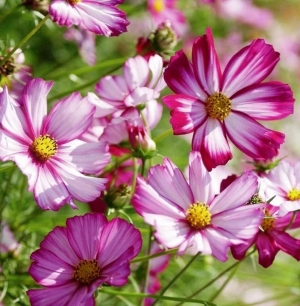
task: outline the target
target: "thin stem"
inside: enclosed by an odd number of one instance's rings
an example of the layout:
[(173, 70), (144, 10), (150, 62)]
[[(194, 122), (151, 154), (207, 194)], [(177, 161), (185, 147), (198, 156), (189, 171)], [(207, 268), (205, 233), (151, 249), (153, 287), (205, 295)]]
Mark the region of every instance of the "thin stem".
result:
[(145, 261), (151, 260), (150, 259), (158, 257), (169, 254), (175, 254), (177, 251), (177, 249), (172, 249), (170, 250), (169, 250), (153, 254), (146, 256), (139, 257), (137, 258), (132, 260), (131, 263), (135, 263)]
[[(216, 281), (225, 274), (236, 267), (237, 266), (241, 264), (244, 260), (255, 252), (255, 248), (254, 250), (247, 254), (244, 259), (241, 260), (235, 263), (226, 269), (217, 276), (208, 282), (203, 286), (199, 289), (189, 296), (187, 297), (190, 298), (191, 298), (203, 291), (210, 286), (216, 282), (214, 281)], [(183, 305), (180, 303), (175, 306)]]
[(296, 211), (294, 211), (290, 221), (288, 224), (284, 229), (284, 231), (288, 230), (291, 225), (292, 225), (295, 220), (296, 216)]
[[(191, 259), (181, 271), (176, 275), (175, 276), (167, 286), (161, 291), (159, 295), (160, 297), (164, 295), (164, 294), (176, 281), (191, 265), (196, 259), (198, 257), (199, 253), (196, 254), (196, 255), (191, 258)], [(158, 302), (158, 298), (152, 305), (153, 306)]]
[(156, 143), (173, 134), (173, 130), (171, 129), (168, 130), (159, 135), (153, 139), (155, 142)]
[(49, 13), (48, 15), (46, 15), (44, 19), (42, 19), (40, 23), (28, 34), (26, 36), (23, 40), (6, 55), (2, 61), (0, 61), (0, 66), (2, 66), (14, 53), (17, 49), (22, 47), (37, 31), (41, 28), (50, 17)]
[(138, 168), (137, 159), (135, 157), (133, 158), (134, 168), (132, 181), (131, 194), (131, 199), (133, 196), (135, 191), (137, 180), (138, 172)]

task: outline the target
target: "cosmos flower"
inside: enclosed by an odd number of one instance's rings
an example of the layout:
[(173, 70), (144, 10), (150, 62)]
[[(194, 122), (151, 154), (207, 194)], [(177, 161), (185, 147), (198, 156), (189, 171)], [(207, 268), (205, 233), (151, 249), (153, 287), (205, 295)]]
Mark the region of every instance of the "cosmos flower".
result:
[(290, 255), (299, 261), (300, 259), (300, 240), (293, 237), (285, 231), (287, 227), (294, 228), (300, 228), (300, 216), (298, 212), (293, 222), (293, 213), (289, 213), (282, 217), (278, 216), (279, 207), (268, 204), (264, 209), (265, 216), (256, 235), (242, 244), (231, 247), (232, 254), (235, 259), (240, 260), (244, 258), (248, 249), (254, 244), (259, 254), (259, 264), (266, 268), (272, 264), (277, 254), (280, 250)]
[(13, 100), (9, 94), (6, 87), (0, 95), (0, 121), (2, 125), (0, 129), (0, 157), (2, 161), (12, 160), (28, 178), (29, 191), (33, 191), (35, 199), (40, 208), (45, 209), (57, 210), (66, 203), (70, 204), (72, 208), (76, 208), (73, 199), (85, 202), (91, 201), (98, 197), (105, 186), (106, 179), (86, 176), (82, 173), (95, 174), (100, 172), (110, 160), (107, 144), (103, 142), (87, 143), (77, 138), (88, 128), (96, 108), (86, 98), (82, 98), (79, 93), (74, 93), (58, 102), (47, 115), (47, 95), (54, 83), (38, 79), (32, 79), (24, 88), (21, 103)]
[(279, 59), (279, 54), (262, 39), (257, 39), (234, 55), (228, 63), (223, 72), (221, 71), (218, 58), (214, 46), (213, 37), (210, 29), (207, 29), (206, 34), (198, 38), (194, 43), (192, 53), (192, 64), (182, 50), (176, 53), (164, 73), (166, 84), (176, 93), (163, 98), (164, 103), (171, 109), (171, 123), (175, 135), (193, 133), (192, 150), (201, 152), (204, 163), (208, 170), (227, 163), (232, 157), (227, 137), (239, 149), (247, 155), (258, 160), (271, 159), (277, 154), (280, 146), (284, 140), (284, 134), (266, 128), (255, 120), (276, 120), (286, 117), (293, 112), (294, 100), (290, 86), (277, 81), (262, 82), (272, 71)]
[(271, 204), (280, 208), (278, 214), (281, 216), (283, 216), (289, 212), (300, 210), (300, 161), (293, 164), (283, 159), (276, 167), (265, 174), (263, 176), (267, 185), (266, 193), (268, 198), (274, 198)]
[(47, 235), (40, 245), (41, 248), (31, 254), (31, 258), (33, 262), (30, 267), (29, 272), (36, 282), (45, 288), (39, 289), (32, 289), (27, 291), (32, 306), (39, 305), (47, 306), (58, 305), (95, 305), (95, 300), (93, 294), (99, 286), (105, 283), (111, 286), (122, 286), (126, 284), (130, 271), (129, 265), (131, 259), (135, 257), (140, 251), (142, 243), (141, 234), (133, 225), (122, 219), (116, 218), (109, 221), (101, 214), (94, 213), (81, 216), (77, 216), (67, 219), (66, 223), (66, 227), (57, 227)]
[(222, 262), (227, 260), (228, 248), (232, 245), (242, 243), (244, 239), (249, 239), (256, 234), (263, 217), (260, 205), (244, 205), (257, 190), (258, 183), (256, 175), (246, 172), (219, 194), (215, 196), (214, 186), (211, 181), (210, 175), (205, 168), (198, 152), (191, 152), (189, 159), (189, 184), (182, 173), (169, 159), (165, 158), (162, 165), (158, 165), (150, 168), (147, 182), (142, 179), (138, 179), (135, 193), (132, 202), (135, 209), (144, 219), (144, 221), (155, 228), (155, 236), (159, 243), (168, 248), (178, 248), (178, 254), (188, 253), (193, 254), (200, 252), (204, 254), (210, 254)]
[(124, 12), (117, 8), (116, 5), (123, 3), (125, 0), (54, 0), (50, 2), (49, 11), (52, 20), (61, 26), (70, 26), (75, 25), (81, 28), (95, 33), (100, 35), (111, 36), (117, 36), (127, 31), (126, 27), (129, 23)]

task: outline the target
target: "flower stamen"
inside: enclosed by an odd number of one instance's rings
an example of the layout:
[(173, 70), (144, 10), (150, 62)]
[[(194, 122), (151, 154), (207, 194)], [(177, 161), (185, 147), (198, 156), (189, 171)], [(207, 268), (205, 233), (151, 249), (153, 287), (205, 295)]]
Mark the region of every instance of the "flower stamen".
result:
[(74, 269), (73, 274), (73, 278), (79, 283), (83, 285), (88, 285), (90, 284), (98, 278), (100, 277), (100, 267), (96, 259), (92, 259), (94, 260), (81, 260), (78, 264)]
[(158, 13), (159, 13), (165, 9), (165, 5), (164, 0), (155, 0), (153, 4), (153, 9)]
[(198, 202), (195, 203), (190, 205), (190, 207), (186, 212), (186, 219), (190, 224), (192, 228), (197, 229), (202, 229), (209, 225), (211, 220), (211, 214), (209, 211), (209, 206), (204, 203)]
[(223, 120), (230, 114), (231, 110), (231, 106), (232, 104), (230, 99), (228, 98), (223, 94), (219, 92), (214, 94), (207, 98), (206, 103), (206, 109), (208, 113), (209, 117), (220, 120), (221, 121)]
[(33, 155), (41, 162), (45, 162), (46, 161), (56, 154), (58, 148), (57, 141), (53, 138), (49, 137), (51, 136), (47, 134), (45, 135), (41, 135), (34, 140), (30, 147), (30, 150)]
[(261, 226), (261, 229), (265, 232), (267, 232), (273, 228), (275, 220), (275, 218), (271, 216), (270, 212), (266, 209), (265, 208), (264, 214), (265, 212), (265, 216), (262, 222), (260, 228)]
[(287, 198), (291, 201), (293, 201), (300, 200), (300, 189), (293, 188), (293, 189), (288, 192), (287, 194)]

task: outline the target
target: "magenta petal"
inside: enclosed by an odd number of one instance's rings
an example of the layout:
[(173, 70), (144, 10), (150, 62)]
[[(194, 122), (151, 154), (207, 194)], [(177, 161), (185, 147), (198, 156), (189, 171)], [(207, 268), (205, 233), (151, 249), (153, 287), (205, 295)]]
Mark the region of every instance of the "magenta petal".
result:
[(274, 241), (273, 237), (267, 234), (260, 232), (256, 240), (256, 246), (258, 251), (259, 257), (259, 264), (263, 266), (265, 268), (269, 267), (273, 262), (277, 253), (278, 253), (279, 249), (276, 245), (275, 241)]
[(232, 157), (231, 151), (224, 131), (223, 124), (219, 120), (213, 119), (208, 117), (204, 124), (197, 129), (193, 136), (192, 145), (192, 150), (200, 152), (203, 158), (203, 162), (208, 170), (209, 171), (218, 166), (226, 164)]
[(69, 96), (59, 101), (52, 109), (47, 118), (45, 122), (44, 128), (44, 132), (55, 138), (59, 144), (65, 143), (77, 138), (83, 133), (85, 132), (91, 123), (93, 115), (96, 109), (96, 107), (89, 102), (88, 98), (82, 98), (79, 93), (74, 93)]
[(235, 96), (231, 98), (232, 102), (232, 110), (239, 111), (247, 114), (254, 119), (259, 120), (275, 120), (284, 118), (289, 115), (293, 113), (294, 107), (294, 101), (293, 94), (289, 85), (274, 81), (260, 84), (256, 84), (248, 87), (238, 92)]
[(29, 81), (25, 86), (23, 92), (23, 103), (26, 113), (28, 117), (28, 121), (31, 126), (32, 135), (36, 137), (42, 133), (42, 126), (44, 121), (47, 114), (47, 102), (46, 98), (49, 92), (53, 85), (53, 82), (47, 82), (39, 78)]
[(223, 74), (223, 79), (222, 92), (229, 98), (240, 90), (248, 86), (259, 83), (267, 77), (271, 73), (279, 59), (279, 53), (274, 51), (273, 47), (261, 39), (255, 39), (250, 45), (245, 47), (235, 54), (228, 63)]
[(211, 31), (212, 30), (208, 28), (205, 35), (202, 36), (195, 40), (192, 51), (192, 56), (193, 66), (194, 72), (198, 82), (208, 95), (210, 95), (220, 91), (220, 87), (221, 73), (219, 61), (216, 52), (214, 45), (213, 36)]
[(246, 255), (247, 251), (255, 242), (257, 235), (256, 235), (251, 238), (253, 239), (249, 239), (245, 241), (241, 244), (231, 246), (231, 250), (232, 254), (233, 257), (238, 260), (242, 260)]
[(182, 51), (177, 51), (171, 59), (169, 64), (164, 73), (164, 77), (167, 84), (175, 93), (189, 96), (193, 97), (197, 97), (204, 102), (207, 98), (207, 94), (203, 90), (198, 84), (195, 78), (193, 69), (191, 64), (188, 60), (186, 56)]
[[(162, 165), (154, 166), (150, 168), (148, 176), (148, 183), (162, 198), (167, 200), (171, 202), (175, 205), (181, 207), (185, 210), (185, 209), (189, 208), (190, 204), (194, 203), (194, 198), (190, 188), (188, 184), (181, 171), (167, 158), (165, 158)], [(166, 188), (167, 185), (170, 188)]]
[(184, 95), (178, 95), (170, 95), (163, 97), (163, 101), (167, 106), (167, 107), (171, 109), (171, 118), (170, 122), (174, 131), (174, 134), (177, 135), (185, 134), (193, 132), (196, 128), (202, 124), (207, 117), (207, 113), (204, 104), (199, 100), (195, 98)]
[(102, 229), (105, 227), (108, 222), (105, 216), (101, 214), (86, 214), (83, 216), (76, 216), (67, 220), (66, 224), (67, 228), (67, 234), (69, 242), (72, 248), (76, 254), (80, 259), (95, 259), (98, 252), (98, 242), (102, 233)]
[(244, 153), (253, 158), (259, 160), (263, 159), (270, 160), (278, 154), (278, 150), (280, 146), (284, 141), (284, 134), (266, 128), (245, 114), (238, 112), (231, 112), (230, 114), (224, 121), (227, 133), (229, 138), (235, 145), (239, 149)]

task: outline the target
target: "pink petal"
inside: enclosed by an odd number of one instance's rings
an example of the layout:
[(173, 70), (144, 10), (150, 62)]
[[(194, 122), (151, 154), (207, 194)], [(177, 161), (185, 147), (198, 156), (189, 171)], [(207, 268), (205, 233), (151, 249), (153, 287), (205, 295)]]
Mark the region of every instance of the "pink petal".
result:
[(151, 100), (158, 98), (158, 93), (154, 90), (150, 88), (146, 87), (138, 87), (134, 89), (133, 89), (131, 93), (124, 99), (124, 103), (126, 107), (136, 106), (142, 104), (143, 104)]
[(213, 187), (214, 187), (212, 183), (211, 177), (209, 173), (205, 167), (203, 163), (202, 158), (199, 152), (191, 151), (189, 157), (189, 184), (194, 196), (194, 201), (205, 202), (209, 202), (213, 198), (216, 193)]
[(227, 188), (214, 198), (210, 206), (210, 210), (211, 214), (215, 215), (222, 212), (233, 209), (246, 204), (246, 203), (257, 191), (258, 185), (258, 181), (257, 176), (250, 172), (246, 172), (231, 183)]
[(232, 157), (231, 151), (225, 135), (223, 124), (218, 120), (208, 117), (204, 124), (197, 129), (193, 136), (192, 143), (192, 150), (200, 152), (203, 158), (203, 162), (208, 170), (208, 172), (219, 165), (223, 165), (227, 163)]
[(105, 267), (119, 259), (123, 254), (127, 252), (127, 257), (122, 260), (125, 261), (129, 264), (129, 261), (137, 255), (140, 251), (142, 245), (142, 241), (140, 232), (131, 224), (124, 220), (119, 218), (115, 218), (105, 225), (101, 234), (99, 245), (99, 252), (98, 258), (100, 266), (104, 268)]
[(222, 92), (229, 98), (240, 90), (248, 86), (259, 83), (267, 77), (272, 71), (279, 60), (279, 53), (274, 51), (273, 47), (261, 39), (256, 39), (249, 45), (245, 47), (235, 54), (228, 63), (224, 71), (223, 78)]
[(277, 253), (278, 253), (279, 249), (276, 245), (276, 244), (272, 236), (260, 232), (256, 240), (256, 246), (258, 251), (259, 257), (259, 264), (263, 266), (265, 268), (269, 267), (273, 262)]
[(185, 241), (182, 242), (178, 249), (178, 254), (181, 255), (185, 253), (189, 254), (190, 255), (194, 255), (200, 252), (204, 255), (208, 255), (213, 253), (212, 252), (209, 242), (206, 237), (204, 231), (190, 230), (189, 234), (186, 236)]
[(210, 95), (220, 91), (220, 85), (221, 73), (219, 61), (215, 50), (213, 37), (212, 32), (210, 28), (206, 29), (206, 34), (196, 39), (193, 46), (192, 53), (192, 57), (193, 67), (196, 78), (201, 86), (208, 95)]
[[(93, 116), (93, 119), (98, 118), (100, 118), (113, 114), (117, 109), (109, 103), (103, 100), (98, 98), (94, 93), (89, 92), (87, 95), (87, 98), (89, 102), (96, 106), (96, 110)], [(123, 107), (123, 103), (122, 101), (122, 105)]]
[(149, 185), (142, 179), (138, 178), (137, 181), (137, 186), (132, 200), (132, 204), (137, 212), (139, 214), (143, 216), (145, 220), (148, 224), (154, 225), (156, 216), (159, 215), (165, 216), (176, 219), (185, 219), (185, 211), (181, 207), (170, 202), (163, 198)]
[(44, 129), (44, 133), (48, 133), (50, 136), (55, 138), (59, 144), (65, 143), (77, 138), (86, 131), (90, 124), (91, 124), (93, 115), (96, 109), (95, 106), (90, 103), (87, 98), (82, 98), (79, 93), (74, 93), (69, 96), (59, 101), (52, 109), (48, 117), (45, 122)]
[(59, 147), (59, 157), (63, 160), (72, 163), (77, 170), (83, 173), (92, 174), (97, 174), (103, 170), (106, 165), (110, 162), (111, 156), (108, 151), (108, 146), (106, 142), (100, 141), (96, 143), (88, 143), (78, 140), (74, 140), (66, 144), (64, 144)]
[(152, 78), (151, 79), (151, 80), (147, 86), (147, 87), (155, 89), (156, 91), (160, 91), (166, 87), (166, 83), (164, 81), (162, 76), (163, 68), (163, 58), (157, 54), (154, 54), (156, 55), (150, 57), (148, 63)]
[(81, 259), (95, 259), (98, 252), (98, 242), (102, 233), (103, 228), (105, 227), (108, 222), (105, 216), (101, 214), (93, 214), (89, 213), (82, 216), (77, 216), (68, 219), (66, 223), (67, 231), (67, 235), (70, 245), (80, 260)]
[(256, 239), (257, 235), (256, 235), (252, 237), (252, 238), (245, 241), (241, 244), (231, 246), (231, 250), (232, 254), (233, 257), (238, 260), (242, 260), (246, 255), (247, 250), (254, 244)]
[(194, 72), (191, 64), (182, 50), (175, 53), (175, 54), (171, 59), (169, 64), (164, 73), (164, 77), (167, 84), (174, 93), (178, 94), (182, 94), (187, 96), (196, 97), (203, 101), (207, 100), (207, 94), (203, 90), (198, 84), (194, 75)]
[(199, 100), (195, 98), (184, 95), (178, 95), (170, 95), (163, 97), (163, 101), (167, 107), (171, 109), (171, 118), (170, 122), (172, 125), (173, 130), (175, 135), (178, 135), (190, 133), (194, 131), (206, 120), (207, 116), (207, 112), (203, 103)]
[(26, 84), (23, 91), (23, 103), (25, 110), (26, 114), (28, 117), (28, 123), (30, 127), (33, 136), (37, 136), (41, 135), (43, 123), (46, 117), (47, 113), (47, 102), (46, 98), (49, 92), (53, 85), (53, 82), (47, 82), (42, 79), (38, 78), (37, 79), (33, 79)]
[(168, 158), (164, 158), (163, 163), (164, 164), (151, 167), (149, 171), (148, 178), (148, 184), (161, 196), (168, 201), (181, 208), (185, 209), (189, 208), (190, 204), (194, 203), (194, 198), (190, 188), (187, 182), (182, 173)]
[(263, 159), (270, 160), (278, 154), (278, 150), (280, 146), (284, 141), (284, 134), (266, 128), (254, 120), (250, 117), (242, 113), (238, 112), (231, 112), (229, 116), (224, 120), (224, 122), (229, 139), (234, 143), (236, 147), (244, 153), (251, 157), (255, 159), (261, 160)]
[(269, 83), (256, 84), (248, 87), (238, 92), (235, 96), (231, 98), (232, 102), (232, 110), (239, 111), (245, 113), (254, 119), (259, 120), (274, 120), (281, 119), (293, 113), (294, 107), (294, 101), (293, 94), (289, 86), (280, 82), (267, 82)]

